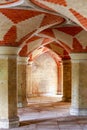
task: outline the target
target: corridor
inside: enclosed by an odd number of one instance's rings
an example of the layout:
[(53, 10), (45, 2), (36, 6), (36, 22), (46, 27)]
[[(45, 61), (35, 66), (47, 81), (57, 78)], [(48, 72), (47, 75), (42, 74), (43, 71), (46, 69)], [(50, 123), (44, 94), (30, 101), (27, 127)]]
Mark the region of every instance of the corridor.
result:
[[(0, 130), (38, 130), (87, 130), (87, 1), (85, 0), (22, 0), (0, 0)], [(61, 94), (63, 96), (57, 96)]]
[(62, 102), (61, 100), (61, 96), (59, 97), (39, 97), (31, 98), (28, 100), (29, 102), (28, 106), (25, 108), (19, 108), (18, 112), (20, 120), (20, 126), (21, 127), (17, 128), (11, 130), (87, 130), (87, 117), (77, 116), (71, 116), (69, 113), (70, 103), (68, 102)]
[[(20, 107), (18, 110), (19, 120), (20, 120), (20, 124), (18, 128), (6, 129), (4, 129), (4, 130), (87, 130), (87, 116), (71, 116), (69, 113), (70, 103), (68, 102), (62, 102), (61, 100), (61, 96), (57, 97), (37, 97), (31, 98), (28, 100), (29, 102), (28, 106), (24, 108)], [(3, 129), (1, 129), (0, 130), (3, 130)]]

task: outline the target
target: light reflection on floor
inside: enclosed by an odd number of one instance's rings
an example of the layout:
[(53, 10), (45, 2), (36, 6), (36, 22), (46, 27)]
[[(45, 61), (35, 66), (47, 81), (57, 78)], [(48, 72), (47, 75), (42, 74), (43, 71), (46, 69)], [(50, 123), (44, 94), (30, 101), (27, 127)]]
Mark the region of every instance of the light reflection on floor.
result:
[(69, 114), (70, 102), (65, 102), (59, 101), (61, 100), (57, 98), (59, 97), (34, 97), (36, 98), (32, 98), (28, 99), (29, 102), (27, 107), (23, 108), (19, 108), (18, 112), (20, 119), (20, 127), (16, 129), (20, 130), (19, 129), (23, 130), (27, 129), (25, 130), (87, 130), (87, 119), (86, 115), (85, 117), (72, 116)]
[(36, 120), (47, 119), (56, 118), (61, 116), (62, 118), (65, 114), (66, 117), (66, 115), (70, 115), (69, 112), (70, 103), (68, 102), (65, 103), (60, 101), (61, 100), (57, 98), (59, 97), (37, 97), (33, 98), (30, 98), (30, 100), (28, 99), (29, 102), (27, 107), (25, 108), (20, 108), (19, 111), (20, 121), (27, 120)]
[[(75, 116), (71, 116), (69, 113), (70, 104), (69, 102), (65, 102), (59, 101), (58, 97), (34, 97), (36, 98), (31, 98), (27, 101), (29, 101), (28, 106), (24, 108), (20, 108), (18, 109), (18, 113), (20, 120), (20, 125), (18, 128), (6, 129), (9, 130), (87, 130), (87, 117)], [(2, 130), (1, 128), (0, 130)]]

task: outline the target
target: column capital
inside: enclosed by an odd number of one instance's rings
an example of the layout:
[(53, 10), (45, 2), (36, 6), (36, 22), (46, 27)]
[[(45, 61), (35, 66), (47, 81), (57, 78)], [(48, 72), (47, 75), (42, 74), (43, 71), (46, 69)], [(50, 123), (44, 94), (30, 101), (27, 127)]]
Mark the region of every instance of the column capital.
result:
[(4, 46), (0, 46), (0, 55), (17, 55), (19, 53), (20, 49), (19, 47), (10, 47)]
[(65, 59), (67, 60), (62, 60), (62, 63), (70, 63), (71, 59)]
[(18, 56), (17, 59), (17, 63), (20, 64), (28, 64), (28, 57), (22, 57)]
[(87, 60), (87, 53), (71, 53), (70, 55), (72, 63), (73, 62), (85, 62), (83, 61)]
[(32, 65), (33, 63), (33, 61), (28, 61), (28, 65)]

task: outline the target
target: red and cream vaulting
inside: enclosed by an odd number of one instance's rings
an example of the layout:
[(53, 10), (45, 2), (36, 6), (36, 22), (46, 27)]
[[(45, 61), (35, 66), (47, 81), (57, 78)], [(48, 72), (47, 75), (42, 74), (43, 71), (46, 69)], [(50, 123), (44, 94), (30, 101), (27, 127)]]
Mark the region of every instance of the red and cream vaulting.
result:
[[(59, 68), (62, 63), (63, 75), (63, 79), (60, 78), (61, 73), (59, 69), (58, 73), (59, 79), (58, 84), (61, 88), (61, 80), (63, 80), (63, 99), (71, 98), (71, 89), (70, 84), (72, 84), (72, 91), (71, 106), (70, 113), (73, 115), (87, 115), (87, 103), (86, 105), (87, 97), (87, 81), (84, 77), (84, 75), (87, 76), (87, 18), (87, 1), (85, 0), (27, 0), (0, 0), (0, 128), (4, 128), (15, 127), (19, 125), (19, 119), (17, 115), (17, 87), (20, 83), (20, 79), (23, 80), (22, 86), (23, 88), (18, 100), (21, 100), (22, 104), (26, 105), (26, 85), (29, 85), (26, 82), (26, 68), (27, 64), (31, 65), (33, 61), (43, 54), (47, 54), (54, 59)], [(70, 71), (70, 68), (72, 72), (72, 76), (71, 73), (66, 70)], [(72, 77), (67, 78), (67, 75)], [(18, 71), (18, 77), (17, 74), (17, 69)], [(70, 67), (72, 63), (72, 68)], [(18, 69), (17, 67), (18, 64)]]

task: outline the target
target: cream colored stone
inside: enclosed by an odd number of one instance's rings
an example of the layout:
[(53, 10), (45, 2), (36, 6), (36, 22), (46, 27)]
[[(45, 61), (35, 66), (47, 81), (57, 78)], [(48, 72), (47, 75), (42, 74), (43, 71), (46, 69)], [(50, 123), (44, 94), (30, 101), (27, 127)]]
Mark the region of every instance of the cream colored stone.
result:
[(87, 31), (83, 30), (75, 36), (82, 46), (84, 50), (85, 48), (86, 50), (87, 42)]
[(19, 53), (20, 49), (19, 47), (12, 47), (0, 46), (0, 57), (4, 55), (7, 55), (5, 56), (10, 55), (15, 55)]
[[(87, 115), (87, 78), (86, 80), (87, 74), (87, 57), (86, 57), (87, 55), (85, 54), (73, 54), (72, 59), (72, 100), (70, 113), (74, 115)], [(79, 59), (79, 63), (78, 61)]]
[(57, 93), (62, 96), (63, 96), (63, 66), (62, 62), (59, 62), (58, 67), (58, 86)]
[(33, 41), (28, 44), (28, 52), (26, 53), (29, 53), (36, 49), (37, 48), (39, 48), (43, 41), (43, 38), (39, 38), (39, 39)]
[(18, 56), (17, 59), (17, 64), (28, 64), (28, 57), (22, 57)]
[(5, 128), (3, 129), (11, 128), (15, 128), (19, 126), (19, 119), (20, 118), (16, 117), (12, 119), (1, 119), (0, 122), (0, 128)]
[(64, 50), (63, 48), (58, 46), (54, 44), (50, 44), (51, 48), (56, 52), (58, 53), (56, 54), (61, 54), (59, 55), (63, 56)]
[[(34, 31), (39, 28), (42, 22), (43, 18), (44, 18), (44, 14), (36, 15), (37, 16), (31, 17), (31, 18), (25, 20), (18, 23), (16, 26), (17, 27), (17, 41), (19, 41), (22, 38), (30, 33), (29, 33)], [(24, 28), (21, 27), (24, 27)], [(38, 21), (38, 22), (37, 22)], [(25, 28), (25, 29), (24, 28)]]
[(53, 58), (50, 57), (49, 54), (44, 54), (40, 56), (38, 56), (40, 57), (33, 61), (33, 63), (29, 66), (28, 64), (27, 76), (29, 76), (28, 80), (27, 83), (28, 81), (27, 92), (27, 97), (29, 97), (33, 95), (34, 96), (48, 95), (53, 96), (57, 94), (58, 84), (58, 78), (57, 65)]
[(26, 94), (26, 69), (27, 61), (27, 57), (18, 57), (17, 62), (17, 80), (18, 94), (18, 107), (25, 107), (27, 105)]
[(70, 18), (70, 19), (80, 25), (82, 24), (76, 19), (76, 17), (68, 10), (68, 6), (66, 9), (65, 6), (61, 6), (58, 4), (54, 4), (53, 2), (43, 1), (39, 0), (37, 1), (43, 4), (43, 5), (48, 7), (54, 10), (59, 13), (60, 13), (61, 16), (63, 13), (63, 18), (64, 16), (66, 20), (66, 17)]
[(80, 63), (82, 59), (82, 63), (84, 59), (84, 61), (87, 60), (87, 53), (71, 53), (70, 56), (72, 60), (73, 63), (76, 59), (76, 64), (80, 59)]
[(66, 44), (72, 49), (73, 37), (72, 36), (68, 34), (57, 30), (58, 29), (53, 29), (53, 33), (54, 33), (56, 39), (65, 43)]
[(0, 40), (3, 40), (4, 36), (12, 26), (13, 24), (13, 23), (9, 18), (4, 15), (5, 14), (0, 13), (0, 31), (1, 29), (0, 34)]
[(33, 62), (31, 61), (29, 61), (26, 69), (27, 69), (26, 73), (27, 71), (26, 75), (28, 76), (26, 76), (27, 80), (26, 78), (27, 87), (26, 85), (27, 93), (27, 99), (32, 96), (32, 66)]
[[(17, 83), (16, 85), (17, 81), (16, 70), (17, 69), (16, 66), (17, 68), (16, 64), (17, 60), (16, 62), (16, 57), (15, 54), (13, 58), (13, 56), (6, 56), (8, 57), (4, 59), (0, 57), (0, 128), (9, 128), (14, 125), (15, 128), (15, 125), (18, 126), (17, 110)], [(14, 118), (17, 118), (17, 120), (15, 120), (16, 121), (16, 125), (14, 122), (14, 119)], [(11, 125), (10, 122), (10, 118), (11, 120)]]
[(63, 101), (70, 101), (71, 99), (71, 61), (69, 60), (63, 60)]
[[(78, 0), (80, 1), (76, 0), (66, 0), (68, 4), (68, 7), (70, 7), (78, 12), (85, 17), (87, 16), (87, 10), (86, 12), (87, 5), (87, 1)], [(79, 4), (74, 4), (77, 3)], [(84, 7), (84, 8), (83, 9), (83, 7)]]

